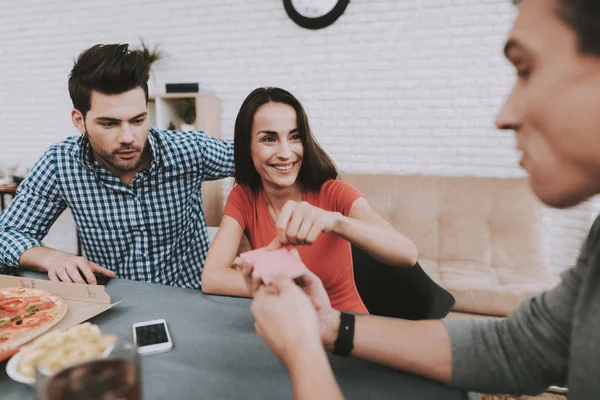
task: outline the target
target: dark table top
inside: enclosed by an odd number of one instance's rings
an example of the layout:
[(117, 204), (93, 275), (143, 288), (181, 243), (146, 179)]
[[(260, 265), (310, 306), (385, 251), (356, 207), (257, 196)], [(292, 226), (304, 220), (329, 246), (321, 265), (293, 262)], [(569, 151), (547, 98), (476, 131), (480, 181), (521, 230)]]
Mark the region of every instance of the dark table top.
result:
[[(249, 311), (250, 300), (206, 295), (200, 291), (119, 279), (113, 279), (105, 287), (113, 301), (123, 299), (122, 303), (91, 320), (105, 333), (115, 333), (132, 341), (132, 323), (163, 318), (167, 321), (174, 345), (170, 352), (141, 357), (144, 399), (292, 399), (292, 393), (287, 371), (254, 331), (253, 318)], [(467, 398), (466, 393), (417, 377), (398, 372), (363, 360), (330, 356), (334, 372), (347, 399), (431, 399), (450, 400)], [(0, 363), (0, 397), (5, 400), (34, 398), (33, 388), (10, 380), (5, 371), (7, 361)], [(25, 276), (43, 279), (44, 275), (26, 271)]]

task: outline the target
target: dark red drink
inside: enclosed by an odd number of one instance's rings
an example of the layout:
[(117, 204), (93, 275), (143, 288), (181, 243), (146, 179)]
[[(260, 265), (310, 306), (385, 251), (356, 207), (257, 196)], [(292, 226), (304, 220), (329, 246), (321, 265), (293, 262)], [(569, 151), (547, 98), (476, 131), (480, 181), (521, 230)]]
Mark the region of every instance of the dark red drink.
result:
[(68, 400), (72, 399), (103, 400), (141, 400), (141, 392), (140, 377), (138, 373), (138, 368), (129, 361), (120, 358), (112, 359), (99, 359), (65, 369), (48, 379), (45, 390), (47, 400)]

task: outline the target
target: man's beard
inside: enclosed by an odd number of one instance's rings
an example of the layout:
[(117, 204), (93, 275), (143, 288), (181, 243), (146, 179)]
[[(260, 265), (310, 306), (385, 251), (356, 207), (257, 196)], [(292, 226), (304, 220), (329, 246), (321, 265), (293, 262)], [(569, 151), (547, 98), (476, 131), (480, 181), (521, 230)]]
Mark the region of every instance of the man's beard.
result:
[[(95, 144), (92, 138), (88, 134), (89, 141), (95, 157), (99, 158), (103, 163), (120, 172), (130, 172), (138, 170), (143, 161), (146, 150), (132, 146), (121, 147), (109, 153), (103, 150)], [(133, 165), (127, 165), (125, 164), (133, 160), (119, 161), (117, 153), (121, 152), (129, 150), (136, 150), (139, 154), (138, 158)]]

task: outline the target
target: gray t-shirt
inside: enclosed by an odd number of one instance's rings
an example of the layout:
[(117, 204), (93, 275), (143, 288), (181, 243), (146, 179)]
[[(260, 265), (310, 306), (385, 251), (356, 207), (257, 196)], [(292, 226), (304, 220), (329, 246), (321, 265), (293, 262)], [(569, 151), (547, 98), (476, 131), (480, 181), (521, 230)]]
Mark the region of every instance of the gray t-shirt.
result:
[(575, 267), (562, 274), (562, 281), (556, 288), (538, 295), (524, 302), (505, 320), (445, 320), (452, 343), (452, 386), (489, 393), (534, 394), (542, 392), (550, 385), (568, 386), (570, 400), (600, 399), (600, 216), (593, 225)]

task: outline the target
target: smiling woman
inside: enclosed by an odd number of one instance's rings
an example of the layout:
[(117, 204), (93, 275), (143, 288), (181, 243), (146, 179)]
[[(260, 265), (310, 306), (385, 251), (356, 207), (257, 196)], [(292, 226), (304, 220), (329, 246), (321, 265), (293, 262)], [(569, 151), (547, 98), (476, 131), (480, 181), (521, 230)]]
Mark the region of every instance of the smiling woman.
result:
[(258, 131), (251, 136), (250, 153), (254, 168), (261, 175), (263, 183), (280, 187), (286, 187), (294, 184), (302, 164), (303, 148), (301, 137), (298, 128), (285, 127), (285, 122), (296, 120), (295, 111), (291, 106), (281, 103), (267, 103), (259, 108), (255, 115), (255, 126), (253, 130)]
[(287, 91), (277, 88), (259, 88), (250, 93), (242, 105), (236, 119), (234, 143), (237, 185), (230, 194), (224, 212), (224, 218), (208, 253), (203, 274), (203, 290), (208, 293), (243, 296), (252, 296), (251, 289), (241, 273), (231, 268), (243, 235), (247, 236), (253, 250), (271, 244), (275, 246), (286, 245), (296, 246), (302, 260), (324, 283), (334, 307), (344, 310), (364, 313), (368, 312), (357, 291), (353, 276), (351, 243), (363, 249), (384, 263), (400, 266), (412, 266), (416, 263), (417, 250), (413, 242), (397, 231), (370, 208), (369, 204), (355, 188), (339, 179), (336, 166), (313, 137), (305, 111), (299, 101)]
[(325, 181), (337, 178), (337, 168), (331, 159), (320, 146), (312, 135), (307, 116), (300, 102), (288, 92), (277, 88), (259, 88), (252, 92), (242, 104), (235, 123), (234, 154), (236, 166), (236, 183), (248, 186), (255, 191), (263, 185), (266, 176), (259, 172), (269, 172), (263, 164), (279, 164), (284, 167), (288, 164), (296, 163), (294, 174), (290, 174), (294, 179), (285, 186), (295, 183), (298, 177), (298, 184), (309, 190), (319, 190)]

